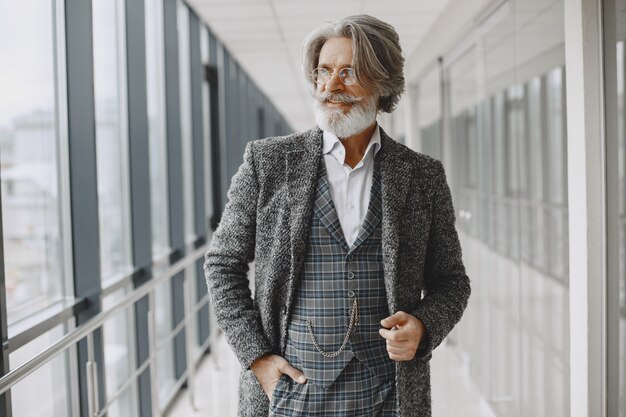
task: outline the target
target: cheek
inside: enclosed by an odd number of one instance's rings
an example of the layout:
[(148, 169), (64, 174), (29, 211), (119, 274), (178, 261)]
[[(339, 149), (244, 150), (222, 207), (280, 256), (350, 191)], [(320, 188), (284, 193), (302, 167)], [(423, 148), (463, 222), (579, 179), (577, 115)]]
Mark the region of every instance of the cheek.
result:
[(351, 94), (358, 97), (363, 97), (368, 95), (368, 92), (363, 88), (359, 86), (350, 86), (352, 87), (349, 92)]

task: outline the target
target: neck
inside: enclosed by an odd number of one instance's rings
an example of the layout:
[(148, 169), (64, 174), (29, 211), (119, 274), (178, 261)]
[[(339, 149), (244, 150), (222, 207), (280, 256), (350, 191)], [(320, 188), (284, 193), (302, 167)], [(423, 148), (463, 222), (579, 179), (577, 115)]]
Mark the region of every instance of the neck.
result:
[(345, 162), (353, 168), (363, 157), (364, 154), (377, 125), (375, 120), (371, 125), (361, 132), (355, 135), (345, 138), (340, 138), (341, 142), (345, 148), (346, 154)]

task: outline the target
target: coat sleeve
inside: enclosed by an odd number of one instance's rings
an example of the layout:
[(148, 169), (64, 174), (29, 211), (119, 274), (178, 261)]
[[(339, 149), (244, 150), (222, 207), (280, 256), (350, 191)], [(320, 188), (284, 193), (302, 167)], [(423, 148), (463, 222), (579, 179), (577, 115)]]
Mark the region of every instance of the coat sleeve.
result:
[(425, 264), (425, 295), (416, 309), (412, 314), (424, 323), (427, 333), (417, 353), (418, 358), (430, 358), (433, 350), (439, 345), (460, 319), (466, 307), (471, 292), (469, 279), (465, 272), (459, 239), (455, 227), (455, 214), (450, 191), (443, 166), (440, 161), (436, 161), (435, 174), (433, 180), (434, 187), (432, 205), (432, 221), (428, 239)]
[(256, 211), (259, 189), (254, 164), (254, 146), (251, 141), (246, 147), (243, 163), (234, 176), (227, 195), (228, 199), (218, 227), (212, 237), (210, 245), (205, 257), (204, 269), (209, 293), (219, 326), (244, 369), (248, 369), (254, 360), (273, 350), (264, 332), (259, 311), (255, 307), (251, 295), (247, 273), (249, 269), (248, 265), (254, 258), (256, 231)]

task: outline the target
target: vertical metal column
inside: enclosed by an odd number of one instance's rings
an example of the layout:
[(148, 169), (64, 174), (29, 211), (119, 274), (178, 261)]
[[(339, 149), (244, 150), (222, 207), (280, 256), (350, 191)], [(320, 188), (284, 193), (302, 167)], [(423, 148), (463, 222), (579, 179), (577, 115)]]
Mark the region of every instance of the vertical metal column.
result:
[[(607, 379), (606, 384), (607, 416), (619, 416), (620, 398), (620, 373), (626, 372), (624, 363), (620, 363), (620, 338), (624, 338), (620, 325), (620, 287), (620, 283), (625, 277), (619, 275), (620, 269), (620, 233), (624, 232), (620, 227), (620, 196), (625, 190), (619, 190), (620, 184), (619, 131), (618, 126), (621, 110), (622, 116), (626, 110), (624, 106), (624, 96), (617, 93), (619, 84), (624, 85), (624, 74), (618, 74), (618, 59), (624, 59), (624, 44), (618, 41), (618, 31), (624, 28), (617, 26), (621, 19), (616, 18), (617, 1), (613, 0), (603, 0), (602, 5), (604, 52), (604, 105), (606, 110), (605, 117), (607, 195), (607, 278)], [(618, 58), (618, 47), (620, 53)]]
[[(151, 190), (149, 161), (149, 131), (147, 107), (145, 16), (144, 0), (125, 0), (126, 30), (126, 58), (127, 72), (129, 148), (132, 243), (132, 263), (137, 272), (133, 283), (134, 289), (151, 279), (152, 243), (151, 216)], [(148, 295), (134, 305), (136, 366), (140, 366), (149, 359), (148, 308)], [(139, 413), (143, 417), (152, 416), (151, 389), (150, 376), (154, 369), (149, 367), (138, 378)]]
[(566, 90), (567, 106), (568, 169), (570, 254), (569, 258), (570, 282), (570, 401), (571, 417), (607, 417), (606, 401), (607, 359), (607, 289), (606, 170), (606, 150), (604, 100), (604, 86), (601, 2), (597, 0), (565, 0), (565, 51), (567, 74)]
[[(67, 65), (67, 88), (70, 189), (74, 281), (75, 297), (88, 299), (88, 308), (77, 316), (76, 324), (80, 326), (101, 311), (100, 291), (101, 287), (99, 248), (99, 226), (97, 184), (94, 85), (93, 41), (92, 26), (92, 2), (83, 0), (66, 0), (65, 9)], [(86, 368), (89, 358), (86, 340), (82, 340), (78, 345), (79, 392), (82, 415), (88, 415), (88, 381), (86, 373), (81, 372)], [(102, 332), (99, 328), (93, 335), (93, 361), (100, 369), (104, 369)], [(96, 408), (103, 407), (105, 398), (104, 389), (104, 371), (97, 375), (98, 402)]]
[[(190, 67), (192, 123), (193, 153), (194, 201), (196, 247), (203, 244), (207, 241), (208, 223), (206, 217), (205, 195), (208, 190), (207, 184), (205, 184), (204, 168), (206, 164), (204, 151), (205, 147), (205, 142), (209, 140), (209, 135), (205, 133), (203, 124), (204, 104), (202, 95), (203, 87), (203, 70), (200, 37), (200, 22), (195, 13), (191, 12), (189, 24), (190, 48)], [(192, 310), (197, 301), (207, 292), (202, 262), (196, 262), (194, 278), (186, 288), (195, 288), (197, 296), (195, 300), (189, 295), (189, 305)], [(192, 334), (196, 334), (201, 345), (203, 340), (200, 330), (208, 326), (208, 314), (202, 314), (206, 309), (202, 309), (195, 317), (196, 326), (192, 328), (192, 321), (187, 329), (189, 344), (187, 352), (192, 352), (191, 347), (193, 341)], [(188, 359), (188, 364), (193, 362), (193, 357)]]
[[(180, 259), (183, 255), (185, 250), (184, 231), (184, 206), (182, 160), (181, 125), (180, 114), (180, 89), (179, 58), (177, 19), (177, 0), (164, 0), (163, 14), (165, 45), (165, 76), (167, 132), (168, 173), (170, 244), (173, 251), (173, 255), (170, 260), (172, 263)], [(184, 313), (183, 301), (184, 283), (184, 271), (171, 278), (172, 304), (172, 326), (174, 327), (183, 319)], [(186, 366), (184, 339), (184, 329), (174, 339), (175, 378), (180, 378)]]

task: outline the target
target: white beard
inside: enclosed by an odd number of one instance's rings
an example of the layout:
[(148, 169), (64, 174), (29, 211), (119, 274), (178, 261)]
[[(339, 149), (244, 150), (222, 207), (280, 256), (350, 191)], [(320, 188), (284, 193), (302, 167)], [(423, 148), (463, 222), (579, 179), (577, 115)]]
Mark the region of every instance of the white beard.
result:
[(321, 129), (335, 134), (338, 138), (343, 139), (353, 136), (363, 131), (375, 122), (377, 113), (376, 100), (376, 96), (368, 96), (359, 101), (353, 102), (352, 107), (346, 112), (340, 108), (331, 108), (321, 101), (319, 97), (314, 100), (314, 110), (316, 123)]

